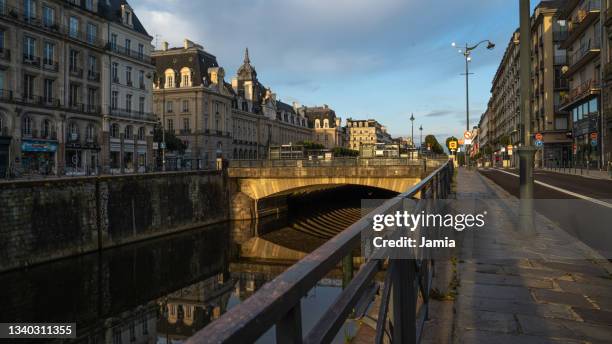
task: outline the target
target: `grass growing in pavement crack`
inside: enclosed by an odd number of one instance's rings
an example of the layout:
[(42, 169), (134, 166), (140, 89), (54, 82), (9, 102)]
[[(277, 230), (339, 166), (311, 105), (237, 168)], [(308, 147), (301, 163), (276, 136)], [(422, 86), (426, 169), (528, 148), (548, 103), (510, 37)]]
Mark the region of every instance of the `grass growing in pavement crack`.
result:
[(452, 267), (452, 277), (449, 283), (447, 292), (443, 293), (435, 287), (430, 290), (430, 298), (439, 301), (455, 301), (457, 293), (457, 289), (460, 285), (460, 281), (458, 276), (458, 272), (457, 265), (458, 261), (456, 257), (452, 257), (450, 260)]

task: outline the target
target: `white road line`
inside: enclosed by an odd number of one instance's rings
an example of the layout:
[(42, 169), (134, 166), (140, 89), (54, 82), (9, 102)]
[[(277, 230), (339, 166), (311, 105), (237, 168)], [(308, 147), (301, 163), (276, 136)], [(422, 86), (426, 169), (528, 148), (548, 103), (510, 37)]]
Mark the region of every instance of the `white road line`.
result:
[[(612, 204), (590, 197), (583, 195), (564, 189), (539, 181), (535, 180), (535, 183), (549, 188), (558, 191), (578, 198), (583, 199), (602, 206), (612, 209)], [(520, 177), (519, 175), (506, 171), (499, 169), (493, 169), (496, 171), (504, 173), (511, 175), (515, 177)]]

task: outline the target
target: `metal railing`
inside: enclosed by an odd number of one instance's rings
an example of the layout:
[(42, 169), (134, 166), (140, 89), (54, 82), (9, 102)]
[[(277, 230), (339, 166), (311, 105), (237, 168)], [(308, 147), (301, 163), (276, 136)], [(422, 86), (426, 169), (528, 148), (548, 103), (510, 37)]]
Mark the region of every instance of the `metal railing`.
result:
[[(369, 158), (336, 157), (329, 159), (287, 159), (251, 160), (245, 160), (237, 159), (229, 161), (229, 168), (259, 168), (282, 167), (348, 167), (353, 166), (358, 167), (397, 166), (404, 166), (408, 165), (421, 166), (425, 163), (423, 159), (396, 158)], [(431, 161), (439, 161), (433, 158)]]
[[(253, 342), (274, 325), (276, 330), (276, 342), (281, 343), (330, 343), (358, 303), (371, 302), (373, 285), (377, 283), (374, 277), (388, 263), (383, 284), (376, 327), (376, 343), (382, 343), (387, 336), (392, 343), (416, 343), (420, 341), (422, 329), (428, 313), (429, 293), (433, 276), (433, 261), (429, 259), (371, 259), (366, 261), (354, 277), (305, 337), (302, 336), (301, 299), (323, 278), (354, 250), (360, 244), (361, 232), (371, 227), (374, 214), (386, 214), (401, 205), (404, 200), (420, 195), (420, 199), (444, 199), (450, 194), (453, 169), (452, 162), (448, 161), (423, 180), (407, 191), (389, 200), (321, 246), (268, 283), (241, 304), (236, 306), (187, 340), (188, 344), (203, 343), (232, 343)], [(417, 307), (418, 295), (423, 302)], [(419, 202), (422, 208), (425, 202)], [(393, 320), (391, 326), (389, 315)]]

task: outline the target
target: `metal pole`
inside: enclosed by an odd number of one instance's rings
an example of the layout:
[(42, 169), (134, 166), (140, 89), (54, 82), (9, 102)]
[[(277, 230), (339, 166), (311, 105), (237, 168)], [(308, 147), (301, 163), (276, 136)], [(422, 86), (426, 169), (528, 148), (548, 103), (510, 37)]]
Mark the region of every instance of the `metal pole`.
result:
[[(470, 51), (466, 42), (465, 53), (464, 52), (465, 57), (465, 61), (466, 95), (466, 131), (470, 131), (469, 116), (469, 59)], [(469, 170), (469, 146), (467, 143), (464, 148), (466, 148), (464, 153), (465, 155), (465, 160), (466, 166)]]
[(523, 131), (521, 136), (522, 140), (522, 146), (518, 148), (519, 157), (520, 179), (520, 207), (519, 211), (520, 229), (525, 233), (534, 233), (533, 210), (533, 193), (534, 187), (533, 168), (535, 153), (535, 149), (532, 145), (531, 138), (531, 111), (530, 107), (531, 73), (531, 39), (530, 16), (530, 0), (520, 0), (520, 67), (520, 76), (521, 122)]

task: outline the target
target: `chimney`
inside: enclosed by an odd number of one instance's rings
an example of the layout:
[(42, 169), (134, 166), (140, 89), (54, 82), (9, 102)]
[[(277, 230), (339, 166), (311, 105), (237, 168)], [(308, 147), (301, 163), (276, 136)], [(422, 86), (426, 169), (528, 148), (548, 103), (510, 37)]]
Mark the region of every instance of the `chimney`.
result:
[(324, 104), (324, 108), (327, 109), (328, 109), (328, 105), (326, 104)]
[(162, 50), (164, 51), (167, 51), (168, 49), (169, 44), (167, 43), (169, 42), (165, 41), (162, 44), (162, 48), (163, 46)]
[(186, 39), (184, 39), (183, 43), (184, 49), (189, 49), (193, 44), (190, 40)]
[(296, 101), (294, 101), (293, 100), (292, 105), (295, 111), (296, 109), (296, 112), (299, 107), (300, 109), (300, 103)]

